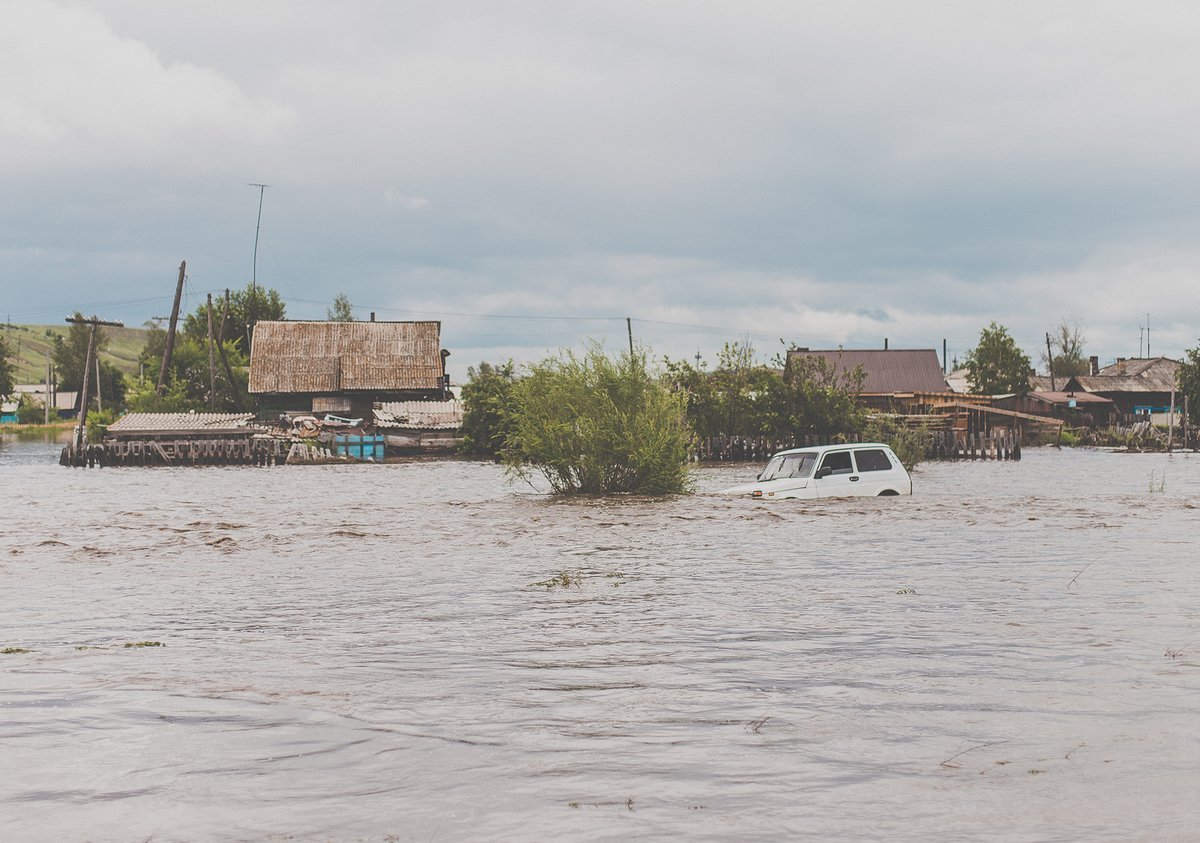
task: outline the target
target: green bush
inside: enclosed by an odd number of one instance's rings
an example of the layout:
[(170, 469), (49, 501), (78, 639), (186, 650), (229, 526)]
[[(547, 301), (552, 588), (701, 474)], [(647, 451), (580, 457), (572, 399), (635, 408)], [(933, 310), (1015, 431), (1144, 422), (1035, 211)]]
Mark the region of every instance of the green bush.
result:
[(868, 420), (862, 431), (861, 440), (888, 444), (907, 470), (911, 470), (926, 458), (930, 441), (930, 434), (924, 426), (909, 427), (901, 418), (884, 415), (873, 415)]
[(503, 457), (513, 475), (527, 480), (535, 470), (543, 475), (556, 493), (669, 495), (690, 490), (689, 459), (690, 435), (685, 416), (685, 395), (666, 389), (647, 367), (647, 353), (640, 351), (613, 360), (596, 344), (581, 359), (568, 350), (534, 365), (513, 385), (511, 427)]

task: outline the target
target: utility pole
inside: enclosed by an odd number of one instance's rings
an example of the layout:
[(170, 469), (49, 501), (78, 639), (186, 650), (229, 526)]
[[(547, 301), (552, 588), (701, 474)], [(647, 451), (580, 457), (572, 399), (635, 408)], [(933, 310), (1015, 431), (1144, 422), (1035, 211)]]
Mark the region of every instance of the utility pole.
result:
[(626, 318), (629, 343), (629, 349), (631, 362), (634, 354), (633, 334), (632, 336), (631, 317)]
[(95, 347), (95, 334), (98, 326), (124, 327), (123, 322), (101, 320), (94, 315), (90, 318), (67, 317), (65, 321), (71, 324), (90, 325), (89, 339), (83, 373), (80, 401), (80, 413), (78, 423), (75, 432), (75, 450), (77, 454), (82, 450), (85, 441), (86, 431), (86, 417), (88, 412), (90, 379), (89, 375), (92, 364)]
[(1150, 344), (1150, 314), (1146, 313), (1146, 348), (1145, 352), (1146, 358), (1151, 357)]
[(225, 291), (225, 298), (217, 345), (228, 380), (235, 404), (235, 408), (240, 412), (243, 408), (238, 385), (234, 378), (233, 372), (223, 345), (225, 334), (225, 328), (230, 306), (230, 292), (228, 287)]
[(186, 261), (182, 261), (179, 268), (178, 279), (163, 357), (155, 393), (162, 394), (175, 342), (176, 330), (186, 271)]
[(1046, 336), (1047, 358), (1050, 378), (1051, 382), (1051, 391), (1057, 391), (1053, 367), (1054, 365), (1054, 360), (1052, 352), (1051, 341), (1049, 333), (1047, 331)]
[(51, 405), (52, 399), (50, 350), (47, 347), (46, 354), (46, 375), (45, 386), (44, 417), (44, 424), (48, 425), (50, 421)]
[(98, 409), (99, 413), (103, 411), (102, 400), (101, 379), (100, 375), (101, 371), (98, 350), (94, 358), (96, 382), (96, 394)]
[(215, 374), (215, 358), (213, 342), (213, 311), (212, 296), (210, 292), (207, 296), (207, 318), (208, 350), (210, 377), (210, 410), (215, 410), (216, 395)]

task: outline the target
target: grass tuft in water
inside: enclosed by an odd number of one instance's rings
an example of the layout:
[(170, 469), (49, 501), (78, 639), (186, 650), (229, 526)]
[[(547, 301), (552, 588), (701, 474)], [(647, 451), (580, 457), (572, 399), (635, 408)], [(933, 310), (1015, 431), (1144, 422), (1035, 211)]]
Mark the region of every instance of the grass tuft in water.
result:
[(30, 649), (18, 647), (7, 647), (0, 650), (0, 654), (8, 655), (15, 654), (24, 654), (32, 652)]
[(549, 579), (529, 584), (532, 587), (543, 587), (549, 589), (558, 587), (560, 588), (581, 587), (583, 579), (581, 574), (577, 573), (563, 572)]
[(126, 648), (161, 647), (165, 647), (163, 643), (156, 641), (142, 641), (138, 642), (126, 642), (123, 646)]

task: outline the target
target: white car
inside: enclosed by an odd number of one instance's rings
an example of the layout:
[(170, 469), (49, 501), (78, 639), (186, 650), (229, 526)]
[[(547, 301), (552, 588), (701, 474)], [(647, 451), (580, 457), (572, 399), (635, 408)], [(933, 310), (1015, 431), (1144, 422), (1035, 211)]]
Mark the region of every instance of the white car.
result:
[(847, 497), (852, 496), (912, 495), (912, 481), (907, 471), (890, 447), (880, 443), (854, 443), (791, 449), (774, 454), (755, 482), (738, 485), (724, 490), (721, 494), (746, 495), (761, 499)]

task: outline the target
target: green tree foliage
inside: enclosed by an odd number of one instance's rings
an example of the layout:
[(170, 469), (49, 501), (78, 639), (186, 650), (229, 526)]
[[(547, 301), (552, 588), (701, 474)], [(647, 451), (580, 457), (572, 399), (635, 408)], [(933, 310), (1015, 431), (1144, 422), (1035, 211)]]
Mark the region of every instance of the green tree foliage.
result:
[(860, 367), (845, 372), (821, 356), (791, 355), (787, 358), (782, 376), (772, 379), (766, 401), (767, 411), (764, 415), (763, 433), (778, 439), (796, 438), (814, 434), (827, 442), (840, 435), (850, 435), (863, 424), (863, 412), (857, 400), (865, 375)]
[[(60, 391), (81, 390), (91, 325), (71, 323), (65, 338), (61, 335), (54, 335), (52, 357), (58, 377), (58, 387)], [(125, 377), (118, 369), (105, 361), (100, 361), (99, 394), (105, 406), (123, 404), (125, 389)], [(96, 326), (94, 356), (107, 349), (108, 335), (102, 326)], [(93, 383), (93, 399), (95, 395), (95, 358), (88, 374)], [(75, 318), (84, 318), (81, 313), (75, 312)]]
[(513, 387), (516, 379), (514, 363), (510, 360), (502, 364), (494, 366), (485, 362), (481, 363), (478, 368), (468, 367), (468, 381), (462, 388), (463, 412), (462, 439), (459, 446), (460, 453), (473, 457), (495, 458), (501, 454), (511, 430), (512, 404)]
[(23, 424), (43, 424), (45, 421), (45, 411), (44, 404), (31, 398), (27, 395), (22, 395), (17, 412), (18, 423)]
[(1183, 395), (1176, 400), (1182, 405), (1182, 398), (1186, 396), (1189, 412), (1194, 413), (1200, 412), (1200, 346), (1186, 351), (1177, 374), (1178, 389)]
[[(191, 410), (203, 411), (210, 409), (210, 376), (207, 338), (200, 340), (186, 335), (177, 339), (168, 371), (167, 382), (161, 396), (155, 392), (161, 361), (161, 347), (157, 352), (158, 361), (154, 362), (155, 352), (151, 345), (165, 343), (165, 331), (163, 338), (152, 332), (141, 355), (147, 362), (144, 377), (134, 380), (127, 390), (126, 403), (131, 412), (181, 412)], [(221, 362), (219, 351), (214, 349), (216, 392), (215, 410), (228, 411), (238, 408), (237, 397)], [(238, 393), (244, 401), (247, 391), (247, 359), (236, 340), (227, 340), (223, 345), (235, 378)]]
[[(262, 321), (277, 321), (285, 318), (286, 307), (277, 290), (248, 285), (245, 289), (231, 292), (230, 309), (222, 339), (237, 341), (244, 352), (249, 353), (253, 322)], [(183, 333), (190, 338), (197, 340), (206, 340), (208, 335), (208, 319), (207, 300), (192, 313), (186, 316), (183, 323)], [(213, 326), (214, 336), (219, 333), (224, 298), (213, 298)]]
[(1051, 359), (1047, 359), (1046, 352), (1041, 355), (1051, 373), (1056, 377), (1068, 378), (1088, 374), (1090, 364), (1084, 355), (1084, 347), (1086, 340), (1083, 330), (1076, 320), (1067, 320), (1063, 319), (1050, 335), (1050, 347)]
[(525, 376), (514, 382), (512, 425), (504, 460), (514, 475), (528, 479), (534, 471), (542, 473), (556, 493), (667, 495), (681, 493), (691, 487), (688, 469), (690, 435), (685, 416), (685, 396), (664, 387), (649, 369), (645, 352), (639, 351), (613, 360), (595, 345), (581, 359), (568, 350), (530, 367)]
[(7, 396), (12, 393), (14, 386), (14, 380), (13, 365), (10, 359), (13, 355), (12, 350), (3, 336), (0, 336), (0, 396)]
[(668, 379), (673, 388), (687, 395), (688, 420), (699, 437), (730, 436), (767, 436), (781, 441), (794, 440), (805, 435), (816, 435), (827, 439), (856, 431), (862, 423), (862, 412), (857, 401), (863, 379), (862, 371), (843, 372), (823, 358), (796, 356), (773, 367), (757, 363), (750, 344), (726, 343), (719, 355), (717, 368), (711, 372), (686, 362), (666, 361)]
[(993, 322), (981, 331), (979, 343), (967, 356), (966, 361), (969, 382), (974, 393), (987, 395), (1012, 394), (1025, 395), (1029, 390), (1030, 358), (1019, 349), (1005, 327)]
[(353, 314), (353, 308), (347, 296), (343, 293), (338, 293), (335, 297), (332, 308), (327, 309), (327, 321), (351, 322), (355, 320)]
[(778, 372), (758, 362), (752, 345), (748, 343), (725, 343), (719, 354), (716, 369), (710, 373), (701, 363), (695, 366), (686, 361), (666, 361), (667, 383), (686, 396), (687, 415), (693, 430), (700, 437), (727, 436), (753, 436), (761, 434), (770, 411), (768, 403), (774, 381), (778, 380)]

